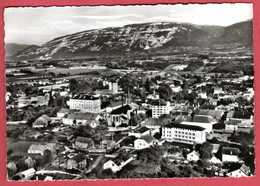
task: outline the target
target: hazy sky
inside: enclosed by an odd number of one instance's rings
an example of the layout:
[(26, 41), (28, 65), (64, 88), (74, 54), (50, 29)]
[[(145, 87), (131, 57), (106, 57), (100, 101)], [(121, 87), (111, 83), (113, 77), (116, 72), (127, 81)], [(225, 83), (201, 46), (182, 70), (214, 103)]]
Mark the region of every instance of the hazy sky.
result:
[(34, 8), (30, 7), (18, 8), (5, 8), (5, 43), (35, 44), (40, 45), (54, 38), (72, 33), (91, 29), (123, 26), (127, 24), (150, 22), (185, 22), (203, 25), (219, 25), (224, 26), (254, 18), (253, 17), (253, 4), (237, 3), (235, 4), (207, 4), (201, 5), (197, 4), (181, 5), (156, 5), (128, 6), (95, 6), (91, 7), (87, 6), (81, 7), (40, 7)]

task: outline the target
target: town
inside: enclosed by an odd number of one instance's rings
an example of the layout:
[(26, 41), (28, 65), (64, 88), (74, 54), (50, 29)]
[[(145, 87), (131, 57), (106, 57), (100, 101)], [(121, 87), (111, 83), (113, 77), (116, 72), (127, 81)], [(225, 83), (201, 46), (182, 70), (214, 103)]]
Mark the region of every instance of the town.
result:
[(123, 57), (107, 58), (109, 57), (68, 60), (50, 60), (10, 62), (6, 63), (6, 105), (7, 111), (6, 118), (7, 162), (8, 180), (51, 180), (112, 179), (148, 178), (199, 177), (238, 177), (254, 175), (255, 164), (254, 105), (254, 74), (252, 53), (235, 54), (203, 53), (195, 53), (187, 55), (183, 52), (168, 57), (158, 56)]

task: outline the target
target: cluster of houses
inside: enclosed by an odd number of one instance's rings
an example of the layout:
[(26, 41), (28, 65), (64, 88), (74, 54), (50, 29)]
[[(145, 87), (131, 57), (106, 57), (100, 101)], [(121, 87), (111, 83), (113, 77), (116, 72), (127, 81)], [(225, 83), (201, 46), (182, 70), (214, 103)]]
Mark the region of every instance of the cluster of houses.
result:
[[(72, 131), (65, 134), (56, 139), (66, 138), (66, 144), (59, 140), (59, 145), (63, 146), (62, 150), (50, 142), (31, 144), (27, 152), (29, 156), (37, 155), (44, 156), (46, 150), (50, 151), (54, 157), (65, 156), (63, 164), (60, 162), (58, 167), (64, 170), (76, 170), (82, 173), (92, 170), (93, 160), (88, 155), (92, 153), (102, 155), (101, 166), (103, 170), (111, 169), (114, 174), (136, 159), (136, 152), (153, 147), (162, 146), (166, 144), (177, 145), (182, 144), (192, 146), (203, 144), (213, 138), (219, 139), (211, 144), (213, 148), (211, 158), (207, 160), (214, 167), (232, 163), (239, 163), (239, 168), (225, 170), (220, 168), (215, 171), (215, 176), (230, 176), (234, 177), (247, 176), (251, 175), (250, 167), (243, 161), (239, 148), (231, 147), (219, 142), (230, 142), (228, 138), (220, 138), (219, 136), (231, 135), (237, 132), (245, 132), (249, 133), (254, 127), (254, 118), (253, 113), (246, 110), (244, 105), (239, 104), (235, 101), (238, 96), (250, 101), (253, 97), (253, 92), (252, 88), (248, 88), (246, 92), (235, 95), (236, 92), (228, 92), (221, 87), (215, 87), (211, 96), (201, 88), (210, 85), (214, 85), (210, 77), (204, 77), (207, 81), (195, 84), (186, 91), (189, 93), (196, 90), (196, 97), (193, 103), (183, 99), (179, 100), (164, 100), (159, 96), (158, 89), (160, 84), (168, 85), (174, 95), (183, 90), (184, 78), (170, 73), (163, 73), (158, 71), (146, 75), (149, 77), (164, 76), (156, 83), (152, 83), (150, 88), (153, 89), (153, 93), (149, 92), (143, 102), (140, 98), (134, 100), (128, 92), (123, 102), (121, 98), (123, 93), (118, 80), (106, 79), (102, 79), (102, 84), (105, 89), (99, 89), (95, 90), (94, 94), (78, 94), (74, 95), (68, 94), (70, 97), (66, 103), (67, 107), (61, 108), (57, 113), (57, 117), (50, 117), (46, 114), (39, 117), (32, 124), (32, 128), (38, 131), (42, 131), (56, 121), (65, 129), (75, 129), (79, 126), (90, 126), (94, 131), (104, 120), (108, 128), (98, 145), (91, 137), (77, 136), (74, 140)], [(47, 92), (44, 96), (22, 96), (18, 98), (18, 107), (22, 108), (29, 105), (42, 106), (48, 105), (50, 97)], [(36, 173), (35, 166), (25, 171), (18, 173), (22, 180), (27, 180), (37, 175), (37, 179), (42, 176)], [(197, 162), (202, 159), (200, 152), (193, 150), (184, 156), (187, 162)], [(122, 160), (118, 157), (119, 151), (123, 151), (128, 155), (126, 159)], [(118, 101), (111, 101), (111, 103), (104, 106), (104, 96)], [(242, 77), (237, 81), (232, 79), (232, 83), (239, 83), (252, 77)], [(53, 87), (49, 85), (41, 87), (45, 90), (53, 91)], [(204, 99), (204, 105), (196, 102), (197, 99)], [(224, 100), (230, 100), (229, 104), (219, 104)], [(220, 123), (225, 127), (221, 128), (217, 127)], [(52, 179), (50, 176), (43, 179)], [(224, 78), (219, 83), (226, 81)]]

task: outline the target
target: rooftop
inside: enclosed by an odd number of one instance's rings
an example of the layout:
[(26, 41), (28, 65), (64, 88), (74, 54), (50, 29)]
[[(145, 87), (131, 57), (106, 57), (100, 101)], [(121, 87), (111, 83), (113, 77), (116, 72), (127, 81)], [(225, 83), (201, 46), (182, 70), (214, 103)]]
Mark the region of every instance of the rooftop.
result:
[(170, 123), (164, 126), (164, 127), (168, 128), (172, 128), (187, 129), (191, 130), (204, 131), (205, 129), (205, 128), (197, 126), (182, 124), (174, 123)]
[(147, 142), (147, 143), (151, 143), (152, 141), (157, 140), (151, 135), (149, 134), (144, 136), (141, 138)]
[(125, 105), (123, 106), (118, 108), (112, 111), (111, 114), (127, 114), (128, 110), (132, 110), (132, 109), (129, 105)]
[(240, 153), (240, 150), (238, 148), (228, 147), (223, 147), (222, 152), (222, 154), (231, 155), (237, 155), (237, 157)]
[(205, 116), (199, 115), (195, 115), (192, 121), (194, 122), (201, 123), (211, 123), (216, 121), (211, 117), (213, 116)]
[(76, 99), (87, 100), (97, 100), (100, 98), (90, 95), (75, 95), (75, 97), (74, 95), (72, 99)]
[(246, 111), (231, 111), (227, 114), (227, 118), (231, 118), (244, 119), (250, 119), (251, 117), (251, 113), (250, 113)]

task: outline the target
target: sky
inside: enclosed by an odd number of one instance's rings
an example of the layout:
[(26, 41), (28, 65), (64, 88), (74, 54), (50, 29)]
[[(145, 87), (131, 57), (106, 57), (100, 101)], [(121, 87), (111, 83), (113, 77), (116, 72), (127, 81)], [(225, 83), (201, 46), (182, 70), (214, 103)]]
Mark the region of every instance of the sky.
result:
[(231, 4), (193, 4), (183, 5), (179, 4), (173, 5), (146, 5), (124, 6), (105, 6), (57, 7), (30, 7), (6, 8), (4, 13), (5, 27), (5, 43), (32, 44), (41, 45), (57, 37), (86, 30), (110, 27), (120, 27), (128, 24), (152, 22), (180, 22), (191, 23), (201, 25), (215, 25), (226, 26), (253, 18), (253, 4), (247, 3), (235, 3)]

